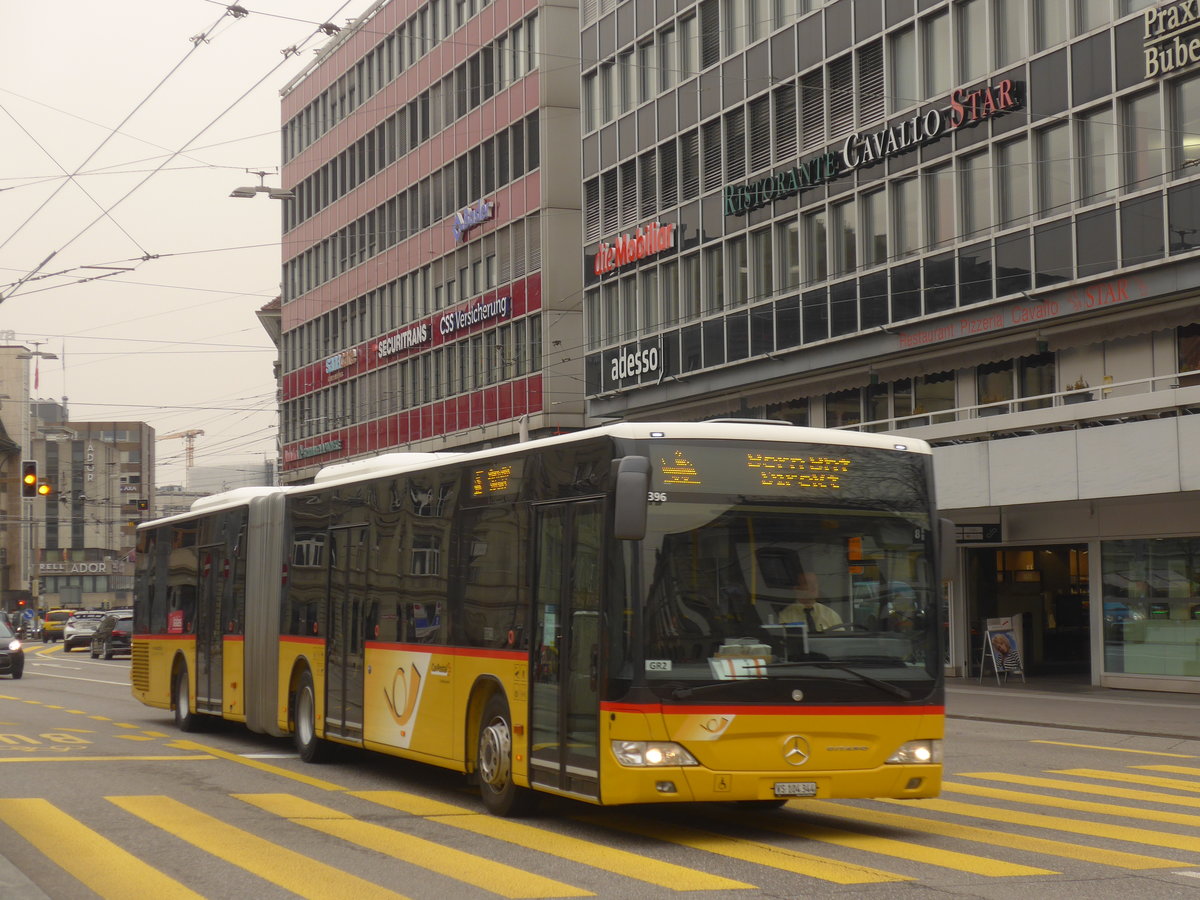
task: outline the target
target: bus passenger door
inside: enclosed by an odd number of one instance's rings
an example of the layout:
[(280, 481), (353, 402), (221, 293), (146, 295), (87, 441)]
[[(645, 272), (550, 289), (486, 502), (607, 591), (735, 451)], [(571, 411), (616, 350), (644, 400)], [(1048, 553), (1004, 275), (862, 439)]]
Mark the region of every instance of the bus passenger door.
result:
[(532, 668), (530, 775), (532, 782), (564, 793), (591, 798), (599, 797), (598, 723), (598, 683), (600, 668), (602, 501), (592, 500), (535, 506), (535, 559), (534, 634)]
[(198, 595), (195, 613), (195, 631), (196, 703), (197, 709), (215, 713), (222, 713), (223, 651), (222, 631), (224, 590), (221, 575), (225, 549), (222, 545), (210, 545), (198, 548), (199, 573)]
[(356, 739), (362, 737), (364, 677), (363, 623), (368, 552), (368, 528), (363, 525), (331, 530), (329, 534), (329, 601), (327, 605), (326, 642), (326, 732), (329, 736)]

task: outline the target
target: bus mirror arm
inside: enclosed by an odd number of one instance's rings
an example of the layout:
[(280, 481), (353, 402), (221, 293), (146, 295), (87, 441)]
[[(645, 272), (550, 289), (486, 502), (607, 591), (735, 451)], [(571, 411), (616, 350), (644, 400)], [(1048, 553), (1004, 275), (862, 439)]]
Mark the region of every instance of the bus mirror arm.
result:
[(648, 495), (650, 466), (648, 458), (637, 456), (628, 456), (616, 460), (616, 476), (614, 490), (614, 536), (619, 540), (641, 540), (645, 537), (648, 507)]

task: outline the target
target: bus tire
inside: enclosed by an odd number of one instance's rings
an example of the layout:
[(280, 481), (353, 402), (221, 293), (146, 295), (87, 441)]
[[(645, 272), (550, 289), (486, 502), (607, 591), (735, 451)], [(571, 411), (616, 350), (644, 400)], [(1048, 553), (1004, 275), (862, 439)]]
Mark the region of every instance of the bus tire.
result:
[(197, 714), (193, 713), (190, 708), (190, 692), (187, 667), (183, 664), (176, 672), (172, 686), (172, 703), (174, 711), (175, 724), (183, 733), (198, 731), (199, 722)]
[(517, 817), (529, 814), (535, 809), (538, 797), (534, 791), (517, 786), (512, 779), (512, 763), (513, 759), (511, 718), (507, 702), (502, 694), (496, 693), (488, 699), (480, 720), (477, 761), (481, 798), (484, 805), (491, 814), (503, 817)]
[(300, 757), (305, 763), (320, 763), (328, 758), (330, 748), (328, 743), (316, 735), (316, 703), (315, 690), (311, 674), (306, 668), (300, 675), (293, 697), (293, 737), (295, 746)]

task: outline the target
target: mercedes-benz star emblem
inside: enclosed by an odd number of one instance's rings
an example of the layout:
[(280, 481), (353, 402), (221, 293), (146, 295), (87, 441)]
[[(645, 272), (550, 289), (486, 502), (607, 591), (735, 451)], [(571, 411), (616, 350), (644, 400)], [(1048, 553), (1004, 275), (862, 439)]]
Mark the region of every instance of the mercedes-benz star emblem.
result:
[(810, 759), (810, 746), (806, 739), (798, 735), (793, 735), (786, 740), (783, 749), (783, 755), (786, 762), (790, 765), (798, 767), (803, 765)]

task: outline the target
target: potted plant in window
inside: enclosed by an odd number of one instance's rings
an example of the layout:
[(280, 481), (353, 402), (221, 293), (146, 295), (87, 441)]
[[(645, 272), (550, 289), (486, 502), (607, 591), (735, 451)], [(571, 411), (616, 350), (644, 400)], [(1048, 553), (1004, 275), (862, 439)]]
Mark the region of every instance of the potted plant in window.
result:
[(1094, 394), (1090, 391), (1088, 382), (1080, 375), (1074, 382), (1065, 386), (1064, 391), (1064, 403), (1071, 404), (1090, 401), (1094, 399)]

